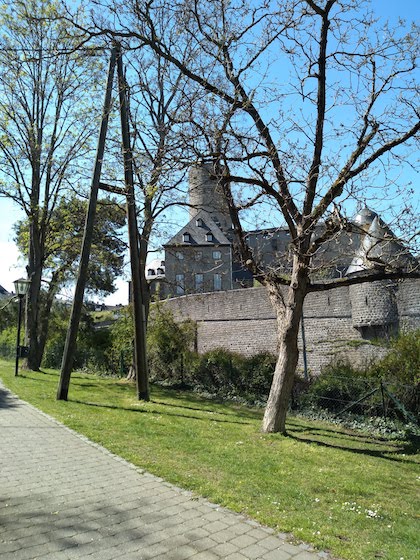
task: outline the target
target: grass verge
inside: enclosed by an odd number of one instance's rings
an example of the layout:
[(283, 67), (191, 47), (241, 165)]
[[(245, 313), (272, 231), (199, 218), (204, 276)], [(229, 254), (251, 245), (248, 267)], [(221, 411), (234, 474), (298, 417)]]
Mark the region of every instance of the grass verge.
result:
[(416, 448), (406, 442), (391, 442), (361, 435), (330, 424), (289, 417), (288, 437), (260, 434), (261, 411), (247, 407), (215, 403), (187, 393), (152, 388), (152, 400), (148, 404), (136, 401), (134, 387), (122, 380), (107, 379), (85, 374), (73, 374), (67, 403), (54, 400), (59, 377), (56, 371), (24, 372), (15, 378), (12, 362), (0, 361), (0, 378), (17, 395), (81, 433), (138, 466), (224, 506), (245, 514), (280, 531), (292, 533), (295, 539), (304, 541), (342, 558), (352, 560), (383, 558), (389, 560), (411, 560), (418, 557), (419, 541), (419, 508), (420, 457)]

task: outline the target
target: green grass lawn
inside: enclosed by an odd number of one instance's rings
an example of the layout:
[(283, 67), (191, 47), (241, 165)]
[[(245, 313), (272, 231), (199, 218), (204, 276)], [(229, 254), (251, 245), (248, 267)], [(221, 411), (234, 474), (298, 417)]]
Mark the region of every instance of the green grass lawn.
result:
[(73, 373), (68, 402), (56, 402), (55, 397), (58, 381), (57, 371), (47, 370), (43, 373), (23, 372), (16, 379), (12, 362), (0, 361), (0, 378), (14, 393), (81, 433), (142, 468), (209, 499), (253, 518), (280, 531), (292, 533), (295, 539), (304, 541), (344, 559), (365, 560), (381, 558), (389, 560), (413, 560), (419, 557), (419, 511), (420, 455), (409, 443), (385, 441), (350, 432), (334, 425), (290, 417), (288, 424), (289, 437), (260, 433), (262, 410), (228, 404), (219, 404), (190, 394), (153, 387), (151, 403), (136, 402), (134, 386), (121, 380), (99, 378), (91, 375)]

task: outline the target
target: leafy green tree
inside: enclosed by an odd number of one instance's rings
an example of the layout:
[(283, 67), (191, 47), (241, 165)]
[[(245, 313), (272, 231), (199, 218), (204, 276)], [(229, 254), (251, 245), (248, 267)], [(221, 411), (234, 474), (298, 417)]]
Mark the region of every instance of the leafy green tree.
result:
[[(98, 113), (95, 93), (100, 85), (100, 64), (91, 51), (75, 52), (72, 40), (68, 38), (67, 26), (60, 18), (59, 3), (52, 0), (6, 0), (2, 5), (0, 20), (0, 196), (8, 196), (21, 207), (27, 218), (28, 232), (25, 253), (28, 257), (27, 272), (31, 282), (28, 299), (27, 326), (30, 350), (28, 360), (29, 368), (37, 370), (41, 362), (44, 338), (41, 334), (44, 328), (41, 282), (48, 256), (46, 246), (52, 216), (65, 190), (78, 184), (85, 174), (86, 157), (90, 151), (92, 134), (95, 129)], [(80, 21), (82, 11), (79, 7), (73, 16)]]
[[(48, 277), (48, 281), (40, 292), (38, 313), (39, 319), (39, 328), (37, 336), (37, 344), (42, 358), (48, 335), (50, 313), (56, 295), (61, 288), (73, 280), (75, 275), (81, 247), (87, 202), (73, 196), (68, 200), (62, 199), (51, 214), (45, 235), (44, 244), (44, 263), (43, 272)], [(111, 293), (115, 290), (114, 282), (116, 277), (122, 274), (126, 245), (119, 235), (121, 229), (125, 224), (125, 212), (113, 199), (103, 199), (98, 202), (91, 256), (89, 263), (89, 276), (87, 289), (92, 293), (98, 294)], [(19, 223), (16, 229), (18, 246), (23, 255), (28, 256), (28, 242), (30, 234), (29, 219)]]

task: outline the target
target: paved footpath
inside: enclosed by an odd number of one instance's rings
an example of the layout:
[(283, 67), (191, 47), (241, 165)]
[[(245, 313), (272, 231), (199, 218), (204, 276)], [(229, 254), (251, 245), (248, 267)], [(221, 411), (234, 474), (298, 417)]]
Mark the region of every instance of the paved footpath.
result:
[(328, 558), (327, 554), (314, 552), (304, 545), (295, 546), (286, 542), (286, 535), (277, 535), (273, 531), (230, 511), (199, 498), (137, 468), (76, 433), (14, 396), (0, 384), (0, 556), (2, 560), (40, 559), (45, 560), (83, 559), (90, 560), (144, 560), (148, 559), (163, 560), (242, 560), (251, 559), (274, 560), (316, 560)]

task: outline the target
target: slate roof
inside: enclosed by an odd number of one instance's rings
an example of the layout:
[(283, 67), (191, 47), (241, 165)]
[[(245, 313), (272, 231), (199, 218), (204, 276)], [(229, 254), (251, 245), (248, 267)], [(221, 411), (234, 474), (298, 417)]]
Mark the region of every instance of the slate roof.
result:
[[(202, 210), (192, 219), (176, 234), (164, 245), (164, 247), (177, 246), (175, 247), (186, 246), (203, 246), (226, 245), (232, 244), (217, 224), (205, 210)], [(205, 235), (209, 233), (213, 234), (213, 241), (207, 241)], [(189, 233), (190, 237), (190, 241), (184, 241), (184, 233)], [(203, 225), (197, 225), (197, 221), (201, 220)]]
[(408, 270), (418, 268), (418, 261), (409, 252), (397, 239), (389, 227), (377, 216), (373, 220), (356, 253), (348, 269), (346, 274), (353, 274), (377, 267), (384, 268), (388, 267), (400, 270)]

